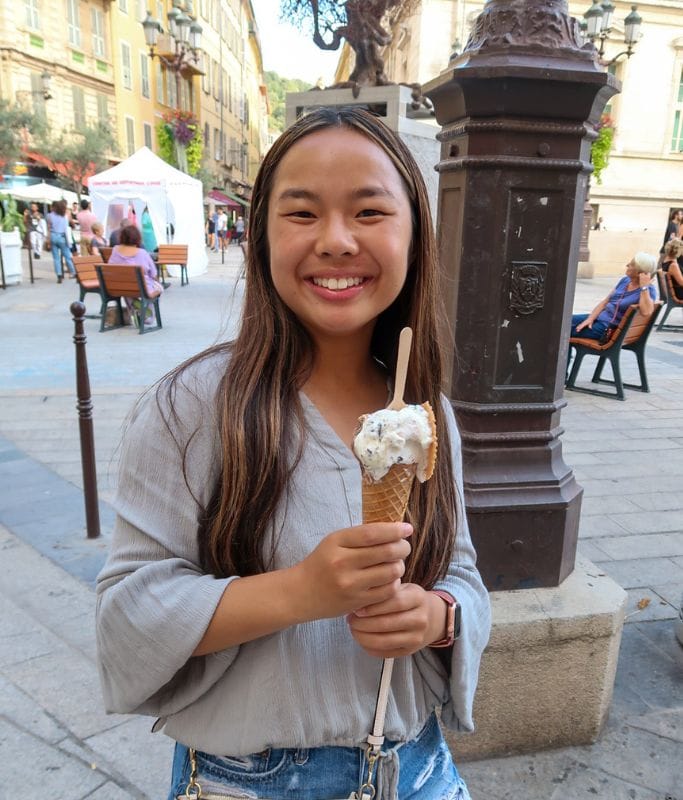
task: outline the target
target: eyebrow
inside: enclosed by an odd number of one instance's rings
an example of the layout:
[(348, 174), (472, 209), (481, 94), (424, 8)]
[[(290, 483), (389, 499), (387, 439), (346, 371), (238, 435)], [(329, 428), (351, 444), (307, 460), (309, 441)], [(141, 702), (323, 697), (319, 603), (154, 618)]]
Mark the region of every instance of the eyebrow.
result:
[[(351, 199), (361, 199), (381, 197), (394, 200), (395, 198), (394, 194), (383, 187), (370, 185), (358, 188), (351, 192)], [(309, 200), (314, 202), (320, 200), (320, 196), (313, 192), (304, 188), (296, 187), (291, 187), (286, 189), (279, 195), (278, 200), (297, 199)]]

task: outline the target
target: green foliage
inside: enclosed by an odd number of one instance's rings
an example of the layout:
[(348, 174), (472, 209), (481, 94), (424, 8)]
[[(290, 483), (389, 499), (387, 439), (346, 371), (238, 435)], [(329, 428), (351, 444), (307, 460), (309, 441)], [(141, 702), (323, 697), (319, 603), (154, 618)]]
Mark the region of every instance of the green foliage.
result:
[(192, 176), (196, 176), (201, 167), (203, 151), (203, 140), (200, 123), (191, 112), (175, 110), (165, 114), (161, 122), (157, 126), (157, 136), (159, 156), (168, 163), (177, 168), (182, 169)]
[(4, 232), (9, 232), (13, 231), (15, 227), (19, 229), (20, 233), (23, 237), (25, 233), (25, 227), (22, 214), (18, 210), (15, 198), (10, 195), (0, 195), (0, 202), (2, 206), (3, 215), (0, 221), (0, 229)]
[(310, 90), (311, 84), (299, 79), (290, 79), (281, 77), (275, 72), (267, 70), (264, 74), (269, 100), (270, 107), (269, 126), (271, 130), (282, 132), (285, 126), (285, 95), (289, 92), (300, 92)]
[(45, 128), (44, 120), (39, 116), (23, 108), (12, 105), (5, 100), (0, 100), (0, 163), (10, 163), (17, 160), (21, 157), (21, 148), (25, 138), (28, 134), (39, 135)]
[(603, 170), (607, 167), (616, 129), (612, 120), (609, 116), (604, 115), (598, 127), (598, 136), (593, 142), (591, 148), (591, 160), (594, 167), (593, 174), (598, 185), (602, 183), (601, 176)]
[(50, 159), (61, 177), (60, 181), (80, 195), (88, 177), (100, 171), (108, 166), (107, 155), (117, 153), (117, 143), (110, 125), (99, 122), (94, 124), (88, 123), (80, 129), (63, 130), (58, 136), (44, 139), (40, 144), (40, 152)]

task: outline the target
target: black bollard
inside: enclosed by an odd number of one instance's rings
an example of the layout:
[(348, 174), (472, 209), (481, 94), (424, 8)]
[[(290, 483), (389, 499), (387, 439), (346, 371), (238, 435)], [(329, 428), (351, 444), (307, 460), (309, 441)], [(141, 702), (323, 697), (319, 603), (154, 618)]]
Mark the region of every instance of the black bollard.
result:
[(29, 265), (30, 283), (34, 284), (33, 260), (32, 255), (32, 248), (30, 242), (27, 249)]
[(100, 537), (100, 526), (97, 487), (97, 483), (91, 397), (86, 352), (86, 336), (84, 332), (83, 321), (86, 309), (85, 305), (78, 300), (69, 305), (75, 325), (74, 341), (76, 353), (77, 407), (79, 416), (79, 426), (87, 533), (87, 539)]

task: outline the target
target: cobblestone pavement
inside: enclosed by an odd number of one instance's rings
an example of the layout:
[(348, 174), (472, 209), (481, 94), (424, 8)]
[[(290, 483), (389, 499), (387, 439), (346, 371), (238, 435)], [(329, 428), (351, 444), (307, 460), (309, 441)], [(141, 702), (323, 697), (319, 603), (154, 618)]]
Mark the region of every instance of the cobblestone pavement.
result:
[[(113, 520), (109, 503), (115, 490), (120, 430), (139, 393), (183, 359), (231, 333), (237, 321), (242, 294), (241, 253), (234, 246), (222, 257), (212, 254), (208, 271), (181, 288), (176, 278), (160, 302), (164, 329), (141, 337), (131, 328), (99, 334), (97, 320), (86, 320), (103, 537), (88, 541), (85, 537), (78, 424), (75, 408), (73, 327), (67, 307), (78, 296), (75, 281), (57, 285), (48, 260), (36, 262), (36, 281), (0, 291), (0, 327), (4, 347), (0, 367), (0, 559), (0, 757), (4, 766), (0, 797), (115, 800), (164, 798), (172, 749), (167, 738), (149, 734), (150, 720), (103, 714), (94, 659), (92, 580), (104, 558)], [(579, 550), (628, 591), (629, 601), (612, 708), (606, 729), (596, 744), (460, 765), (475, 800), (569, 800), (599, 796), (613, 800), (683, 800), (683, 652), (671, 634), (683, 584), (683, 496), (680, 490), (683, 456), (680, 421), (683, 404), (683, 333), (654, 332), (647, 352), (651, 394), (628, 391), (625, 403), (567, 392), (568, 407), (562, 413), (564, 457), (584, 487)], [(587, 311), (616, 283), (616, 277), (577, 281), (575, 311)], [(625, 379), (636, 378), (634, 358), (624, 353)], [(98, 298), (87, 295), (88, 314), (97, 312)], [(583, 380), (590, 378), (590, 364), (585, 364)]]

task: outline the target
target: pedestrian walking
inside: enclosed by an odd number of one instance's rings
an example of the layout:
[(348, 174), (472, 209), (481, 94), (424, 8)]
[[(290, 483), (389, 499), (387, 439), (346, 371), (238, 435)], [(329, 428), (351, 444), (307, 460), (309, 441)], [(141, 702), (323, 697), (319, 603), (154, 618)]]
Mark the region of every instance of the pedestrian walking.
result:
[(54, 267), (58, 284), (63, 282), (62, 263), (65, 262), (71, 277), (75, 277), (75, 269), (68, 241), (69, 223), (67, 217), (67, 203), (63, 199), (52, 203), (51, 211), (47, 214), (50, 247), (52, 254)]
[(241, 244), (243, 240), (245, 231), (245, 224), (243, 216), (238, 216), (235, 225), (235, 235), (237, 240), (237, 244)]
[[(254, 183), (244, 308), (237, 338), (199, 354), (162, 379), (139, 404), (124, 441), (116, 509), (118, 517), (107, 563), (98, 578), (97, 638), (101, 676), (107, 710), (156, 716), (155, 728), (177, 740), (169, 796), (323, 799), (351, 798), (368, 775), (367, 742), (383, 658), (396, 657), (381, 756), (362, 796), (388, 800), (465, 800), (470, 797), (445, 744), (435, 712), (440, 705), (442, 723), (456, 730), (472, 730), (472, 705), (480, 659), (490, 628), (489, 601), (478, 572), (464, 512), (459, 435), (450, 404), (441, 394), (439, 271), (426, 188), (419, 169), (406, 146), (372, 114), (360, 109), (320, 109), (296, 121), (267, 153)], [(435, 411), (440, 455), (433, 478), (412, 491), (408, 523), (361, 523), (361, 472), (349, 447), (360, 415), (384, 407), (400, 329), (410, 323), (415, 337), (408, 391), (411, 402), (429, 400)], [(457, 639), (451, 624), (457, 600), (462, 610), (462, 630)]]
[(218, 245), (221, 250), (225, 248), (228, 225), (228, 219), (223, 207), (218, 210), (217, 218), (215, 226), (216, 230)]
[(48, 232), (47, 223), (36, 203), (32, 203), (28, 219), (29, 239), (30, 245), (35, 259), (40, 259), (45, 244), (45, 240)]
[(99, 221), (96, 216), (91, 210), (90, 205), (90, 201), (83, 197), (80, 202), (80, 211), (77, 213), (76, 217), (80, 233), (80, 253), (83, 257), (89, 255), (91, 251), (91, 242), (93, 235), (92, 226)]

